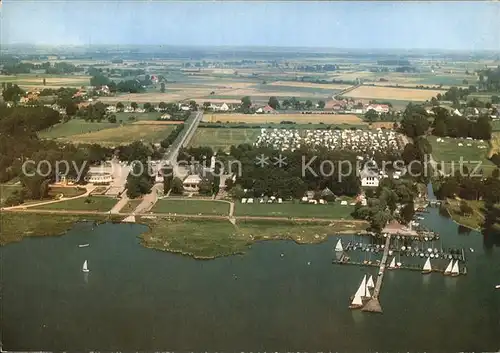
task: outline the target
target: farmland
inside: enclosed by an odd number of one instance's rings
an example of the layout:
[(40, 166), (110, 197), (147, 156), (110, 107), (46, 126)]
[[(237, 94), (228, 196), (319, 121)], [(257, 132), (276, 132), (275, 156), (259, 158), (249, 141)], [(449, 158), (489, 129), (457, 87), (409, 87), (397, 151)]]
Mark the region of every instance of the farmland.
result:
[(393, 99), (397, 100), (418, 101), (424, 101), (429, 100), (434, 97), (439, 93), (445, 92), (441, 90), (421, 89), (399, 88), (387, 87), (365, 86), (361, 86), (345, 94), (346, 97), (361, 99), (370, 99), (389, 100)]
[(40, 132), (39, 135), (42, 138), (62, 138), (80, 134), (91, 133), (107, 129), (120, 127), (120, 125), (116, 123), (100, 122), (87, 122), (83, 120), (79, 119), (73, 119), (65, 123), (60, 123), (46, 130)]
[(258, 123), (279, 123), (282, 121), (290, 121), (303, 124), (312, 123), (339, 124), (364, 125), (366, 124), (362, 119), (355, 115), (351, 115), (347, 114), (343, 115), (331, 114), (252, 114), (254, 115), (246, 114), (208, 114), (208, 113), (203, 116), (204, 121), (215, 122), (219, 121), (222, 122), (235, 122)]
[(129, 124), (127, 125), (105, 129), (93, 132), (73, 135), (71, 136), (70, 141), (74, 143), (98, 143), (107, 146), (115, 146), (121, 144), (127, 144), (139, 140), (155, 143), (167, 137), (172, 130), (174, 129), (175, 125), (143, 124)]
[[(36, 74), (21, 74), (19, 75), (0, 75), (0, 82), (5, 82), (19, 85), (22, 89), (31, 89), (36, 88), (41, 89), (45, 88), (74, 87), (88, 86), (90, 82), (90, 76), (74, 75), (58, 75)], [(43, 84), (43, 80), (45, 77), (45, 87)]]

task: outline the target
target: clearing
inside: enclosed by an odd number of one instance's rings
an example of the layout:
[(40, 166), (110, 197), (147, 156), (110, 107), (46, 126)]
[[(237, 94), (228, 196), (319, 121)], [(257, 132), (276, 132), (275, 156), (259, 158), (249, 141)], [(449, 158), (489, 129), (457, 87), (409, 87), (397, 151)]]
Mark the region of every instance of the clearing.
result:
[(57, 124), (43, 131), (39, 131), (39, 138), (59, 138), (71, 136), (81, 134), (90, 133), (112, 128), (116, 128), (120, 126), (118, 123), (100, 122), (87, 122), (81, 119), (73, 119), (66, 122)]

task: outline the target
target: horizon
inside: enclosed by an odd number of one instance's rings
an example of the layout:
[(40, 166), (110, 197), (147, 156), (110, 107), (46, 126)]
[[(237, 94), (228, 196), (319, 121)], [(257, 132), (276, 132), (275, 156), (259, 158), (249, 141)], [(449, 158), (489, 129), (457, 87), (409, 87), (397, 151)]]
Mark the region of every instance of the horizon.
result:
[[(5, 0), (1, 10), (2, 21), (0, 38), (3, 46), (19, 46), (26, 45), (58, 47), (65, 46), (81, 47), (104, 46), (156, 46), (222, 48), (291, 48), (343, 50), (406, 50), (475, 51), (500, 51), (500, 3), (496, 2), (380, 2), (259, 2), (245, 3), (236, 1), (226, 2), (191, 1), (181, 2), (173, 1), (135, 2), (113, 1), (88, 2), (78, 1), (61, 1), (55, 9), (52, 2), (29, 2), (17, 0)], [(83, 16), (73, 16), (76, 12)]]

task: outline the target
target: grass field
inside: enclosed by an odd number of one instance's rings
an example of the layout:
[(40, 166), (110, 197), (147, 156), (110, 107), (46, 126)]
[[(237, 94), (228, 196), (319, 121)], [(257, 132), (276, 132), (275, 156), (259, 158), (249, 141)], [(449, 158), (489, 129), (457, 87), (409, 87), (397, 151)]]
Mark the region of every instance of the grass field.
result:
[(283, 86), (287, 87), (310, 88), (314, 88), (334, 90), (340, 91), (348, 88), (352, 86), (351, 85), (341, 84), (327, 84), (315, 83), (295, 81), (277, 81), (267, 84), (270, 86)]
[(112, 128), (116, 128), (121, 125), (116, 123), (100, 122), (87, 122), (81, 119), (72, 119), (65, 123), (60, 123), (49, 128), (49, 129), (39, 132), (39, 136), (42, 138), (61, 138), (76, 135), (95, 132), (103, 130)]
[[(476, 140), (470, 140), (454, 138), (444, 138), (444, 142), (437, 142), (437, 137), (431, 135), (428, 139), (432, 146), (433, 156), (436, 161), (451, 162), (459, 162), (461, 157), (463, 161), (481, 161), (487, 165), (493, 165), (487, 158), (488, 148), (484, 149), (479, 149), (478, 146), (488, 146), (488, 142), (480, 142)], [(463, 144), (463, 146), (458, 146), (459, 142)], [(471, 144), (472, 146), (467, 146), (467, 144)]]
[(134, 200), (129, 200), (125, 206), (120, 210), (120, 213), (129, 213), (133, 212), (142, 201), (141, 199), (132, 199)]
[(146, 247), (178, 253), (202, 259), (208, 259), (236, 254), (243, 254), (248, 250), (250, 245), (258, 241), (269, 240), (289, 239), (301, 244), (322, 242), (330, 235), (341, 232), (354, 232), (367, 229), (367, 223), (354, 223), (316, 224), (287, 221), (238, 221), (237, 227), (227, 221), (217, 220), (169, 219), (163, 219), (153, 220), (142, 217), (139, 221), (151, 227), (149, 231), (141, 235), (141, 243)]
[(216, 215), (220, 215), (227, 216), (229, 213), (229, 203), (218, 201), (189, 200), (181, 199), (163, 199), (158, 201), (152, 209), (151, 212), (156, 213), (166, 213), (189, 214)]
[(111, 128), (89, 133), (72, 135), (69, 140), (74, 143), (97, 143), (108, 146), (113, 146), (130, 143), (134, 141), (141, 140), (153, 143), (158, 142), (167, 137), (174, 128), (175, 125), (141, 124), (131, 124), (118, 127)]
[(441, 90), (398, 88), (371, 86), (361, 86), (345, 94), (344, 96), (352, 98), (360, 98), (384, 100), (384, 99), (389, 100), (393, 99), (396, 100), (421, 101), (429, 100), (434, 97), (439, 93), (445, 92)]
[(227, 152), (232, 145), (237, 145), (245, 143), (252, 144), (255, 142), (257, 137), (260, 133), (260, 129), (256, 128), (250, 128), (246, 129), (240, 128), (198, 128), (195, 133), (189, 145), (195, 147), (204, 146), (208, 146), (217, 151), (221, 149)]
[(342, 124), (363, 125), (367, 124), (362, 119), (355, 115), (351, 115), (347, 114), (343, 115), (335, 114), (205, 114), (203, 118), (204, 121), (213, 122), (221, 121), (222, 122), (235, 122), (258, 123), (279, 123), (282, 121), (291, 121), (304, 124), (309, 123), (318, 123), (322, 122), (326, 124)]
[(62, 194), (64, 198), (65, 197), (73, 197), (81, 195), (85, 193), (86, 189), (85, 188), (71, 187), (50, 187), (49, 192), (49, 196), (56, 197), (56, 196)]
[(320, 218), (343, 219), (352, 219), (350, 214), (354, 211), (354, 206), (343, 206), (338, 202), (322, 205), (303, 204), (296, 202), (298, 203), (268, 204), (261, 204), (257, 203), (253, 204), (245, 204), (237, 203), (235, 206), (235, 216), (270, 216), (283, 217), (306, 218)]
[[(97, 211), (101, 211), (105, 212), (111, 210), (113, 206), (117, 203), (117, 199), (104, 196), (94, 196), (90, 197), (83, 197), (72, 200), (63, 201), (55, 203), (43, 205), (33, 208), (40, 209), (67, 210), (80, 210)], [(88, 199), (92, 201), (89, 203), (85, 202)]]

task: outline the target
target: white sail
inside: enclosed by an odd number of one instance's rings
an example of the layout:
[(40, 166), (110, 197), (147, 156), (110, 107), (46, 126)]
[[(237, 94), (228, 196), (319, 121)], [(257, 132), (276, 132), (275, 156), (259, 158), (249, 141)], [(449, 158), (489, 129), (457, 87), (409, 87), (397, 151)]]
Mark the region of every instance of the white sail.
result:
[(427, 271), (431, 271), (432, 270), (431, 261), (430, 263), (430, 258), (427, 258), (427, 259), (424, 265), (423, 270)]
[(453, 260), (451, 260), (446, 268), (444, 272), (446, 274), (450, 274), (452, 270), (453, 264)]
[(360, 296), (356, 294), (353, 299), (351, 304), (357, 306), (363, 305), (361, 296)]
[(389, 265), (390, 266), (388, 267), (392, 269), (396, 267), (395, 264), (396, 266), (396, 262), (395, 257), (393, 257)]
[(335, 251), (340, 252), (344, 251), (343, 250), (343, 248), (341, 240), (339, 239), (335, 247)]
[(367, 282), (367, 287), (369, 288), (373, 288), (375, 287), (374, 283), (373, 278), (374, 277), (370, 276)]
[(356, 296), (365, 297), (366, 293), (366, 275), (365, 275), (362, 280), (360, 285), (355, 295)]
[(451, 271), (452, 274), (459, 274), (459, 270), (458, 259), (454, 264)]
[(365, 298), (371, 298), (371, 295), (370, 290), (368, 286), (366, 286), (365, 293)]
[(83, 265), (82, 269), (84, 272), (88, 272), (89, 271), (88, 268), (87, 261), (86, 259)]

